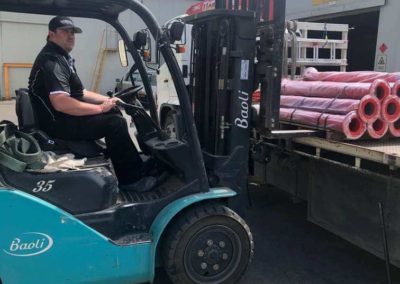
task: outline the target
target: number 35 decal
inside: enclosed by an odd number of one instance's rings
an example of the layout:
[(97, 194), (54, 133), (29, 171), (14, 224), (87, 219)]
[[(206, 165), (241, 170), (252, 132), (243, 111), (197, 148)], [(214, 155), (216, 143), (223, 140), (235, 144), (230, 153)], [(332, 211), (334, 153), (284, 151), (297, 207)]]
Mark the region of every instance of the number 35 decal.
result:
[(43, 192), (47, 192), (51, 190), (55, 181), (56, 180), (49, 180), (47, 181), (44, 180), (37, 182), (36, 187), (32, 189), (34, 193)]

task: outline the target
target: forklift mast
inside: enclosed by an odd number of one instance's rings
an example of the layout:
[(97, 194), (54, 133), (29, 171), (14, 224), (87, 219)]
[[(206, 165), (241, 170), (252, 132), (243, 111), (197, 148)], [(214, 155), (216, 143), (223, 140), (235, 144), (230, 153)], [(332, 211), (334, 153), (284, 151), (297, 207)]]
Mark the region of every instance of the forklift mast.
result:
[[(191, 63), (189, 92), (191, 96), (195, 121), (209, 179), (211, 186), (227, 186), (238, 192), (239, 200), (247, 190), (249, 141), (250, 128), (255, 125), (252, 121), (252, 94), (256, 89), (261, 88), (261, 100), (259, 121), (255, 122), (257, 128), (266, 132), (278, 126), (283, 44), (285, 21), (285, 0), (266, 0), (262, 1), (240, 0), (229, 1), (223, 0), (216, 0), (213, 9), (186, 17), (185, 22), (192, 25)], [(237, 202), (243, 204), (242, 200)]]
[(263, 3), (262, 9), (256, 7), (254, 11), (262, 11), (262, 13), (256, 15), (259, 20), (257, 26), (257, 35), (258, 39), (257, 52), (256, 76), (255, 85), (260, 87), (261, 94), (259, 118), (256, 126), (260, 133), (267, 133), (278, 128), (279, 123), (280, 96), (283, 59), (283, 50), (285, 26), (285, 18), (286, 0), (267, 0), (256, 2)]

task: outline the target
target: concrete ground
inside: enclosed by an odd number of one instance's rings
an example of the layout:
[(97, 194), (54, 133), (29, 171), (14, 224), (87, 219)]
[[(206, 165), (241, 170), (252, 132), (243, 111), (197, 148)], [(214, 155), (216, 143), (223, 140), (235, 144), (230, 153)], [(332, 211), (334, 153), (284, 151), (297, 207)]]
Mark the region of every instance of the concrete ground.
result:
[[(347, 284), (368, 284), (387, 283), (384, 262), (376, 257), (358, 248), (327, 231), (307, 221), (307, 208), (305, 203), (292, 204), (289, 197), (278, 191), (272, 189), (251, 187), (250, 194), (252, 204), (247, 213), (246, 219), (252, 230), (255, 241), (255, 256), (246, 274), (239, 284)], [(0, 106), (0, 120), (7, 119), (16, 123), (15, 106), (15, 101), (1, 101)], [(155, 284), (169, 284), (166, 274), (162, 269), (158, 269)], [(392, 266), (392, 283), (400, 283), (400, 270)]]
[[(387, 283), (385, 265), (384, 261), (354, 246), (348, 242), (319, 227), (307, 221), (307, 207), (305, 202), (294, 204), (288, 196), (279, 191), (266, 188), (254, 188), (250, 189), (252, 204), (247, 213), (247, 221), (253, 233), (255, 244), (255, 253), (254, 258), (247, 272), (239, 283), (244, 284), (370, 284)], [(155, 284), (167, 284), (172, 283), (165, 280), (167, 276), (163, 270), (159, 269)], [(392, 283), (400, 283), (400, 270), (392, 266)]]
[(9, 101), (0, 101), (0, 121), (3, 120), (9, 120), (15, 123), (17, 123), (17, 117), (15, 113), (15, 101), (13, 100)]

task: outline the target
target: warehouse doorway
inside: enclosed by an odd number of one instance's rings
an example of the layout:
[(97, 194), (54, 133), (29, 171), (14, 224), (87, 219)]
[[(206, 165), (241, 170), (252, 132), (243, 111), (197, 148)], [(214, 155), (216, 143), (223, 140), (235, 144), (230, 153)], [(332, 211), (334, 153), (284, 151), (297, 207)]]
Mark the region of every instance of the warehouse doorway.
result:
[[(318, 20), (305, 19), (305, 21), (320, 22), (343, 24), (348, 24), (350, 29), (348, 35), (349, 44), (348, 47), (348, 53), (347, 57), (348, 61), (347, 71), (374, 70), (375, 53), (377, 41), (380, 11), (376, 10), (377, 11), (362, 12), (347, 14), (348, 15), (339, 16), (335, 15), (330, 17), (318, 18)], [(335, 39), (335, 35), (333, 33), (329, 38)], [(312, 35), (315, 36), (323, 36), (322, 34), (320, 35)], [(323, 68), (317, 68), (323, 71)]]

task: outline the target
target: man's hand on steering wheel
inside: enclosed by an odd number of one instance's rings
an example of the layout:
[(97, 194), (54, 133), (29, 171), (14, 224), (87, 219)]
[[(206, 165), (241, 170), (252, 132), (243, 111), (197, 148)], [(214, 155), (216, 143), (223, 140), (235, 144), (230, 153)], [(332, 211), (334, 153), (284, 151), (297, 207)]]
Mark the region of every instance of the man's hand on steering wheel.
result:
[(128, 102), (137, 96), (139, 91), (143, 90), (143, 86), (133, 86), (128, 88), (127, 88), (118, 92), (113, 95), (113, 98), (117, 98), (120, 99), (125, 102)]
[(109, 99), (115, 106), (117, 103), (118, 102), (123, 102), (123, 100), (119, 98), (115, 97), (113, 97)]
[(112, 98), (105, 100), (100, 106), (101, 108), (101, 112), (104, 113), (108, 112), (114, 108), (116, 107), (117, 101), (120, 99), (116, 98)]

